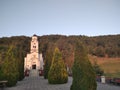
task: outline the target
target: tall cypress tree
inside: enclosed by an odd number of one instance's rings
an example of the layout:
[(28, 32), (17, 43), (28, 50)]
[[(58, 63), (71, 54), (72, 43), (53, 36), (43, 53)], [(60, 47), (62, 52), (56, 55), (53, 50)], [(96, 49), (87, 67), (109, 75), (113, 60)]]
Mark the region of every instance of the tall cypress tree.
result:
[(75, 53), (74, 62), (72, 70), (73, 74), (73, 81), (71, 87), (71, 89), (69, 90), (96, 90), (96, 85), (97, 87), (96, 83), (95, 74), (92, 66), (90, 62), (89, 61), (87, 54), (84, 47), (83, 46), (79, 41), (77, 41), (75, 47)]
[(16, 84), (17, 83), (19, 74), (18, 69), (18, 61), (16, 59), (16, 55), (15, 57), (16, 52), (14, 47), (12, 46), (11, 45), (6, 54), (6, 55), (2, 68), (3, 76), (4, 74), (4, 79), (8, 81), (7, 86), (12, 86)]
[(48, 82), (51, 84), (58, 84), (67, 83), (68, 79), (68, 76), (66, 68), (63, 60), (62, 59), (62, 55), (58, 48), (55, 48), (55, 49), (52, 62), (48, 75)]
[(21, 80), (24, 78), (24, 57), (23, 53), (22, 48), (18, 48), (17, 51), (17, 56), (16, 54), (18, 61), (18, 65), (19, 63), (18, 68), (19, 75), (18, 79)]
[(47, 79), (48, 79), (48, 73), (50, 69), (51, 64), (53, 55), (53, 52), (49, 51), (47, 51), (45, 59), (44, 72), (44, 78)]

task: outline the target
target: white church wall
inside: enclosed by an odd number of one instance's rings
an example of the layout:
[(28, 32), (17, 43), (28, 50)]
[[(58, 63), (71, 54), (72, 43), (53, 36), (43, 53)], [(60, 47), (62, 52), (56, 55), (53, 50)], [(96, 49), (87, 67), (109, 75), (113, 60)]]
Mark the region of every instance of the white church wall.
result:
[(39, 42), (38, 44), (37, 36), (33, 36), (31, 41), (30, 52), (31, 53), (27, 54), (24, 60), (24, 64), (25, 62), (24, 66), (25, 70), (26, 68), (29, 69), (39, 69), (37, 70), (42, 69), (43, 69), (43, 64), (44, 66), (43, 61), (42, 54), (37, 53), (40, 52), (37, 50), (39, 50), (38, 46), (39, 48)]

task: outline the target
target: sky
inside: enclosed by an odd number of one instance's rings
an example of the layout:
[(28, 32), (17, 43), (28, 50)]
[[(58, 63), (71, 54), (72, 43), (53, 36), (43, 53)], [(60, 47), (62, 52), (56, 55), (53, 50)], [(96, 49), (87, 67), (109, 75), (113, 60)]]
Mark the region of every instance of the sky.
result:
[(82, 35), (91, 36), (120, 34), (120, 0), (0, 0), (0, 37), (20, 36), (23, 35), (28, 36), (32, 36), (33, 34), (37, 34), (38, 36), (55, 34), (66, 35)]

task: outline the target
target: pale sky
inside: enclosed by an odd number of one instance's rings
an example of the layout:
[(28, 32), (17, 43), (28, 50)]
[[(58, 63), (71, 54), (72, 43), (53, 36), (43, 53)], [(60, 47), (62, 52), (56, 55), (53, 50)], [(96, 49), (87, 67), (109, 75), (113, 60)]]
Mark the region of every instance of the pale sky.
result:
[(38, 36), (54, 34), (69, 35), (82, 35), (93, 36), (115, 34), (120, 34), (120, 0), (0, 0), (0, 37), (18, 36), (23, 35), (28, 36), (32, 36), (33, 34), (37, 34)]

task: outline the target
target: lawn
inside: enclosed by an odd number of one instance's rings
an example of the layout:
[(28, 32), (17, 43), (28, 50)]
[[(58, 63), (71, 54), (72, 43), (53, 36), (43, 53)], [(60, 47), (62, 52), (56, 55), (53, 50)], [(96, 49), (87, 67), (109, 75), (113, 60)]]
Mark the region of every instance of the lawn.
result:
[(106, 76), (111, 77), (119, 77), (120, 79), (120, 58), (107, 58), (109, 57), (105, 58), (106, 57), (103, 58), (92, 56), (89, 55), (89, 58), (92, 64), (94, 64), (95, 61), (104, 71)]

